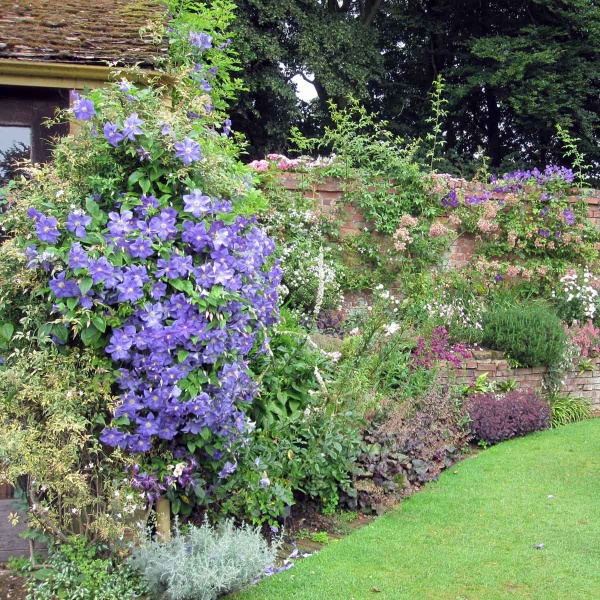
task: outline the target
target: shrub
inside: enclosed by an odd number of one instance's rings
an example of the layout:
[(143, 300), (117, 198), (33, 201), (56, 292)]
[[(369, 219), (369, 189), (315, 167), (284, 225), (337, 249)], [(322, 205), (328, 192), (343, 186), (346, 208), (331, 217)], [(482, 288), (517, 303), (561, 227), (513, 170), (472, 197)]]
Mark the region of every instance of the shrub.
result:
[(118, 546), (124, 537), (131, 539), (138, 529), (134, 522), (146, 505), (122, 479), (122, 473), (129, 461), (119, 450), (106, 456), (97, 438), (115, 403), (111, 388), (111, 361), (96, 356), (88, 349), (57, 347), (53, 345), (42, 350), (33, 350), (12, 354), (0, 368), (0, 477), (16, 487), (25, 481), (22, 509), (30, 525), (51, 532), (64, 542), (69, 535), (83, 532), (92, 543), (96, 539)]
[(489, 444), (493, 444), (516, 437), (520, 437), (532, 432), (549, 428), (551, 411), (547, 403), (542, 400), (536, 392), (530, 390), (524, 391), (515, 390), (502, 396), (492, 393), (473, 396), (466, 405), (471, 421), (471, 430), (475, 439)]
[(358, 419), (350, 412), (332, 412), (327, 406), (313, 402), (304, 413), (300, 413), (284, 421), (277, 421), (256, 432), (246, 448), (241, 450), (239, 468), (223, 486), (224, 495), (231, 485), (231, 492), (220, 508), (224, 513), (259, 524), (265, 522), (272, 524), (285, 515), (286, 509), (295, 499), (314, 500), (326, 512), (333, 512), (338, 505), (340, 494), (353, 494), (352, 479), (356, 460), (363, 450)]
[(237, 590), (260, 577), (275, 560), (277, 544), (270, 546), (257, 530), (247, 526), (235, 528), (232, 521), (226, 521), (216, 529), (205, 523), (201, 527), (190, 526), (187, 535), (177, 529), (170, 542), (152, 541), (134, 551), (131, 563), (140, 570), (151, 591), (151, 597), (167, 600), (212, 600), (220, 596)]
[(542, 366), (553, 367), (560, 364), (566, 351), (566, 335), (560, 320), (547, 306), (540, 304), (530, 304), (495, 308), (487, 311), (484, 317), (483, 328), (483, 344), (492, 349), (504, 351), (509, 357), (525, 367), (533, 367)]
[(558, 395), (551, 398), (550, 406), (552, 415), (550, 425), (550, 427), (555, 428), (560, 426), (590, 418), (591, 414), (591, 404), (584, 398), (567, 395), (564, 396)]
[(49, 554), (45, 568), (34, 572), (34, 578), (29, 581), (27, 585), (30, 600), (53, 600), (57, 598), (64, 600), (123, 600), (138, 597), (147, 591), (136, 572), (127, 565), (116, 565), (113, 560), (101, 557), (97, 546), (89, 545), (85, 537), (72, 537), (67, 544), (57, 545)]
[(350, 498), (347, 502), (351, 508), (357, 507), (363, 510), (384, 506), (388, 497), (393, 498), (396, 493), (406, 494), (406, 488), (417, 487), (437, 478), (440, 472), (460, 460), (462, 448), (469, 439), (468, 420), (459, 395), (452, 389), (435, 385), (421, 400), (403, 404), (388, 412), (384, 419), (367, 430), (364, 435), (365, 451), (358, 460), (360, 470), (355, 479), (354, 486), (358, 493), (356, 499)]

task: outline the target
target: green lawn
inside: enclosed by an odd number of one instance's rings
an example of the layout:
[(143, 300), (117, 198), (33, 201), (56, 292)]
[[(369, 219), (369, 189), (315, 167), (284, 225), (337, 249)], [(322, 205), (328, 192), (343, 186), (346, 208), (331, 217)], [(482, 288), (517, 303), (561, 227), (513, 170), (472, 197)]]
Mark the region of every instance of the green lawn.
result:
[[(600, 599), (600, 418), (500, 444), (464, 461), (442, 475), (438, 481), (402, 503), (400, 508), (336, 543), (332, 543), (319, 554), (298, 563), (293, 570), (266, 580), (248, 591), (234, 596), (235, 600), (258, 600), (411, 599), (528, 599), (585, 600)], [(533, 547), (538, 544), (545, 544), (541, 550)]]

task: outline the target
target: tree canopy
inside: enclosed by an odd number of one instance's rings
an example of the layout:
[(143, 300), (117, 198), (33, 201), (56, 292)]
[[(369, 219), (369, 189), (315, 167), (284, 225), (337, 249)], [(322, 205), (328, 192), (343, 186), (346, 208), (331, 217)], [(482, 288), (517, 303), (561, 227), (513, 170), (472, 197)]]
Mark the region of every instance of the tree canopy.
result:
[[(435, 77), (445, 77), (448, 116), (444, 125), (446, 167), (458, 173), (466, 171), (474, 156), (483, 151), (495, 169), (562, 161), (563, 150), (555, 132), (558, 124), (581, 140), (580, 148), (598, 168), (600, 153), (598, 146), (600, 99), (600, 11), (596, 0), (515, 0), (507, 1), (453, 0), (238, 0), (234, 44), (241, 58), (245, 89), (232, 110), (234, 126), (248, 136), (252, 156), (286, 150), (289, 127), (297, 123), (307, 134), (317, 131), (327, 123), (327, 101), (332, 100), (343, 107), (351, 95), (389, 121), (393, 129), (408, 139), (424, 137), (431, 108), (428, 99)], [(298, 102), (292, 80), (296, 74), (313, 81), (318, 97), (311, 103)]]

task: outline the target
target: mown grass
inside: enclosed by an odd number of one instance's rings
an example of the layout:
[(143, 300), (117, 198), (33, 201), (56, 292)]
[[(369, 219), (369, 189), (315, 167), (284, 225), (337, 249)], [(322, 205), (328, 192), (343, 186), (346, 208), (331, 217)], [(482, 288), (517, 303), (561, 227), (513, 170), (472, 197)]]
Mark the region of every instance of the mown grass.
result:
[(253, 588), (234, 596), (235, 600), (288, 600), (431, 599), (474, 600), (513, 599), (568, 600), (600, 598), (600, 419), (594, 419), (500, 444), (464, 461), (442, 475), (438, 481), (402, 503), (400, 508), (336, 543), (331, 544), (317, 555), (300, 562), (290, 571), (268, 579)]

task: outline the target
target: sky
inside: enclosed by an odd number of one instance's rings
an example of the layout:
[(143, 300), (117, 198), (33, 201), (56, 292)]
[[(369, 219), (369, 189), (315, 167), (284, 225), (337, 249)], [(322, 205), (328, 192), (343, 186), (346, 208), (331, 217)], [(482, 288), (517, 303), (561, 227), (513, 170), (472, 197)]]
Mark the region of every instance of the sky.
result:
[[(297, 97), (304, 101), (308, 102), (313, 99), (317, 97), (316, 91), (313, 85), (305, 80), (302, 76), (296, 75), (291, 79), (296, 85), (296, 93)], [(309, 79), (312, 74), (308, 74)]]

